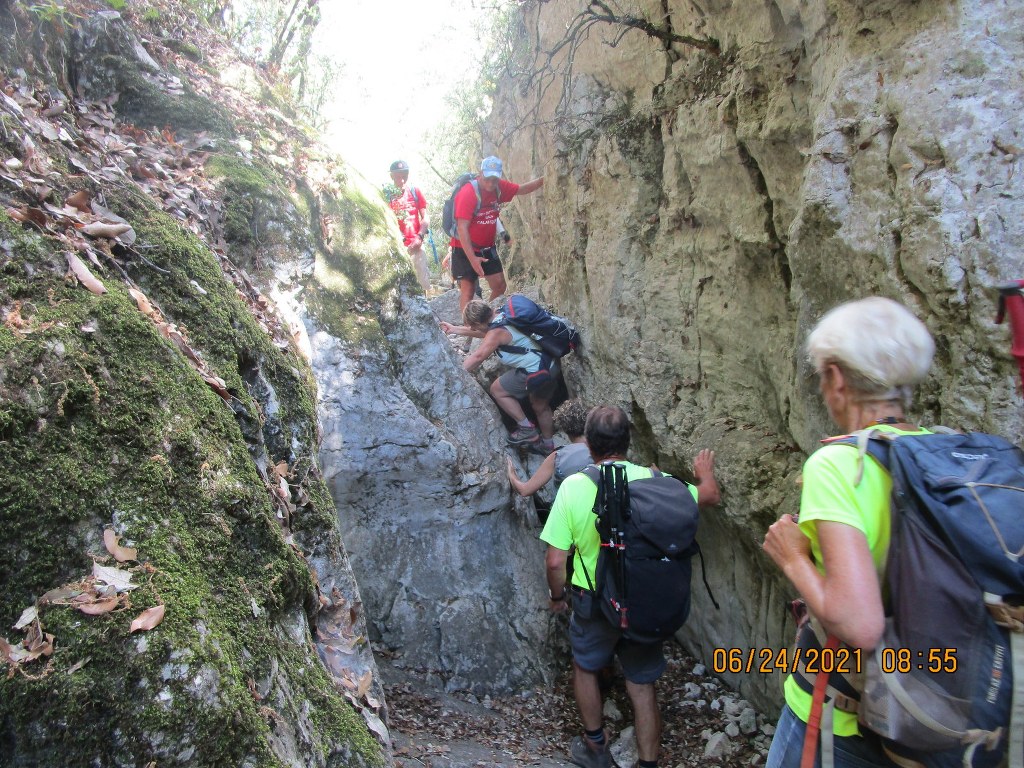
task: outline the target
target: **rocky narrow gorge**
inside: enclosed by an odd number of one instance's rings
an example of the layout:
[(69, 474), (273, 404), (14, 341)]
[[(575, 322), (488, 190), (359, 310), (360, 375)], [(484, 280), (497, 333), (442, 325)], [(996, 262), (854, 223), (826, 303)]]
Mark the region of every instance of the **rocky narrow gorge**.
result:
[[(0, 765), (321, 766), (396, 765), (381, 666), (410, 684), (485, 699), (551, 686), (566, 666), (564, 627), (548, 613), (536, 508), (511, 493), (505, 473), (506, 428), (479, 379), (468, 374), (437, 323), (458, 313), (452, 296), (423, 297), (379, 192), (324, 149), (265, 77), (206, 31), (187, 6), (165, 5), (155, 17), (85, 1), (69, 15), (48, 19), (17, 1), (0, 5), (0, 460), (9, 472), (0, 487), (0, 639)], [(505, 209), (518, 237), (506, 263), (511, 282), (577, 322), (584, 346), (564, 362), (567, 389), (587, 402), (621, 404), (633, 418), (635, 458), (686, 478), (698, 449), (715, 448), (724, 503), (702, 519), (700, 538), (719, 611), (695, 588), (693, 616), (678, 639), (705, 666), (716, 648), (783, 647), (790, 641), (787, 585), (759, 549), (767, 525), (797, 505), (800, 463), (830, 428), (800, 348), (805, 331), (829, 306), (875, 292), (905, 301), (926, 322), (939, 343), (935, 369), (914, 404), (921, 421), (1024, 438), (1024, 415), (1007, 330), (994, 324), (997, 285), (1022, 275), (1022, 39), (1017, 1), (645, 0), (623, 7), (552, 0), (517, 5), (482, 150), (501, 155), (513, 181), (545, 175), (544, 190)], [(780, 675), (724, 675), (737, 694), (767, 713), (779, 707)]]

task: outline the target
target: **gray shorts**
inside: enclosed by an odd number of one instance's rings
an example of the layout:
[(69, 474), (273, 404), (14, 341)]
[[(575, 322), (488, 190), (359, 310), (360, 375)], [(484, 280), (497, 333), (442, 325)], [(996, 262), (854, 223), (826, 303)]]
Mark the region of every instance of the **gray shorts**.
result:
[[(662, 643), (641, 644), (623, 638), (619, 629), (610, 623), (593, 603), (593, 595), (574, 587), (571, 591), (573, 606), (573, 612), (570, 620), (569, 635), (574, 661), (583, 671), (596, 672), (608, 665), (617, 655), (627, 681), (637, 684), (653, 684), (663, 673), (667, 665), (662, 650)], [(599, 614), (594, 618), (588, 618), (595, 609)]]
[(560, 370), (557, 360), (550, 367), (551, 378), (545, 385), (529, 393), (527, 386), (527, 374), (520, 369), (511, 369), (503, 373), (498, 380), (504, 390), (511, 396), (521, 400), (526, 399), (531, 395), (548, 400), (553, 396), (557, 387), (557, 381)]

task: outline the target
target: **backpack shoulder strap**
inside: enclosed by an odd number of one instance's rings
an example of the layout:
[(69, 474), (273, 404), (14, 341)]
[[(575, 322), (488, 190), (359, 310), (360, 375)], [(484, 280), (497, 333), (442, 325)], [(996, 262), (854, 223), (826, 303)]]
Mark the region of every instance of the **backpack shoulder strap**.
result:
[[(476, 204), (474, 210), (474, 217), (479, 211), (482, 205), (482, 195), (480, 191), (478, 180), (475, 177), (468, 182), (471, 184), (476, 195)], [(499, 198), (500, 196), (500, 187), (499, 189)]]
[(886, 470), (890, 470), (891, 464), (889, 450), (894, 440), (898, 439), (898, 436), (880, 430), (868, 428), (851, 434), (828, 439), (824, 442), (829, 445), (836, 444), (855, 446), (859, 451), (857, 470), (854, 480), (854, 487), (859, 485), (863, 477), (865, 455), (869, 454), (879, 462)]

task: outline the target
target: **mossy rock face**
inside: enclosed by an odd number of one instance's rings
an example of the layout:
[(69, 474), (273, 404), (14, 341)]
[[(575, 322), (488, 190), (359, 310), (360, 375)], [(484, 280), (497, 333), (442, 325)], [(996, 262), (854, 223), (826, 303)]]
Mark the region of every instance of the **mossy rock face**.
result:
[[(210, 253), (141, 199), (125, 191), (113, 200), (115, 207), (134, 210), (136, 231), (150, 246), (151, 265), (134, 264), (138, 285), (228, 386), (235, 409), (259, 423), (261, 404), (249, 394), (243, 374), (258, 367), (281, 403), (274, 430), (289, 437), (255, 445), (243, 435), (238, 417), (138, 307), (121, 280), (94, 268), (109, 290), (97, 297), (65, 277), (66, 261), (48, 240), (27, 233), (5, 215), (0, 216), (0, 306), (7, 321), (0, 331), (0, 459), (13, 470), (0, 489), (0, 520), (6, 532), (0, 544), (0, 586), (7, 597), (0, 608), (0, 623), (9, 628), (41, 594), (88, 577), (94, 557), (113, 566), (102, 545), (103, 527), (111, 527), (139, 552), (139, 563), (129, 564), (139, 588), (130, 593), (130, 608), (89, 617), (64, 604), (38, 607), (43, 629), (55, 636), (55, 653), (0, 681), (0, 750), (20, 764), (284, 765), (274, 745), (282, 729), (317, 757), (310, 765), (372, 765), (384, 760), (360, 717), (338, 693), (311, 646), (306, 611), (317, 603), (308, 565), (285, 540), (265, 483), (258, 473), (250, 451), (269, 452), (269, 462), (296, 458), (276, 451), (311, 442), (315, 435), (312, 397), (300, 364), (275, 349), (225, 281)], [(331, 538), (333, 520), (327, 495), (310, 480), (314, 490), (304, 508), (306, 531)], [(131, 634), (128, 625), (142, 610), (158, 603), (167, 606), (163, 622), (149, 633)]]
[(225, 109), (196, 93), (183, 74), (161, 70), (149, 56), (140, 40), (122, 24), (112, 24), (103, 18), (89, 17), (76, 25), (74, 43), (76, 86), (87, 98), (104, 99), (116, 94), (115, 110), (124, 120), (145, 128), (173, 127), (174, 131), (194, 133), (205, 131), (220, 137), (234, 137), (234, 120)]

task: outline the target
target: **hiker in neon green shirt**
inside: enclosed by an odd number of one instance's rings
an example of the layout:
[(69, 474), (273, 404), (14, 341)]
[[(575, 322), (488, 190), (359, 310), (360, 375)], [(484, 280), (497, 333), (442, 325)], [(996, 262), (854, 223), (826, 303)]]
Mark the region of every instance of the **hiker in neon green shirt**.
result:
[[(622, 629), (609, 622), (596, 606), (596, 598), (587, 582), (596, 576), (600, 537), (595, 526), (594, 504), (599, 487), (583, 473), (575, 473), (563, 481), (540, 537), (548, 546), (545, 562), (550, 611), (557, 613), (573, 610), (568, 629), (574, 665), (574, 692), (585, 732), (570, 743), (570, 761), (581, 768), (610, 768), (614, 765), (603, 725), (603, 705), (598, 678), (599, 671), (617, 658), (622, 668), (634, 714), (639, 768), (656, 768), (660, 748), (661, 722), (654, 684), (666, 667), (661, 642), (642, 643), (623, 637)], [(630, 423), (622, 408), (598, 405), (587, 417), (584, 436), (595, 463), (612, 463), (623, 466), (628, 481), (652, 477), (652, 470), (625, 460), (630, 442)], [(697, 485), (684, 484), (679, 487), (690, 494), (700, 507), (719, 503), (720, 491), (714, 476), (714, 451), (703, 449), (693, 463)], [(566, 568), (571, 548), (575, 546), (572, 584), (566, 584)]]
[[(816, 621), (849, 648), (866, 655), (880, 640), (885, 623), (880, 585), (889, 546), (891, 481), (887, 471), (869, 456), (861, 457), (856, 446), (828, 443), (812, 455), (804, 465), (799, 520), (784, 514), (767, 532), (763, 548), (796, 587)], [(809, 359), (819, 377), (819, 389), (830, 416), (844, 433), (870, 428), (902, 434), (926, 433), (905, 416), (912, 388), (928, 374), (935, 345), (926, 327), (901, 305), (889, 299), (873, 297), (840, 305), (826, 314), (810, 334), (807, 345)], [(790, 675), (784, 687), (786, 701), (766, 762), (766, 768), (799, 768), (810, 710), (814, 676)], [(837, 702), (834, 714), (834, 765), (839, 768), (892, 765), (871, 733), (860, 734), (855, 713), (842, 711)], [(837, 674), (828, 681), (842, 693), (850, 686)], [(864, 477), (855, 482), (862, 465)]]

